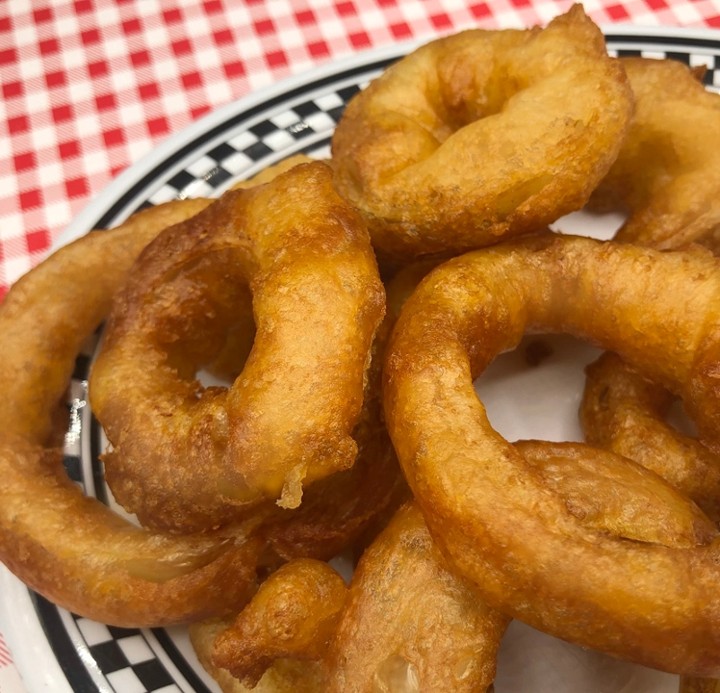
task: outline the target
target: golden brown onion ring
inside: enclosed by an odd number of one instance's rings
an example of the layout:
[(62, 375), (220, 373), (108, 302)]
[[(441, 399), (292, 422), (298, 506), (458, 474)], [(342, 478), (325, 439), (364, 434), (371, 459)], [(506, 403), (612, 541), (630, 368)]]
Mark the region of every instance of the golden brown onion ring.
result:
[[(350, 435), (359, 417), (372, 339), (384, 312), (384, 294), (365, 227), (358, 215), (333, 191), (330, 169), (321, 162), (298, 166), (264, 186), (229, 192), (189, 223), (168, 229), (142, 254), (114, 303), (103, 345), (90, 377), (91, 403), (114, 448), (105, 456), (107, 478), (117, 499), (147, 526), (183, 531), (211, 528), (235, 518), (241, 510), (266, 498), (277, 499), (282, 508), (299, 506), (304, 485), (353, 465), (358, 447)], [(194, 374), (233, 322), (233, 310), (248, 285), (252, 293), (256, 330), (254, 345), (243, 370), (229, 389), (201, 388)]]
[(262, 583), (257, 593), (229, 627), (220, 633), (214, 641), (212, 660), (214, 665), (227, 670), (246, 685), (251, 687), (259, 681), (274, 661), (281, 658), (320, 662), (324, 658), (329, 642), (335, 634), (339, 617), (347, 598), (347, 588), (341, 576), (326, 563), (308, 559), (296, 559), (283, 566)]
[[(381, 366), (389, 332), (399, 310), (399, 303), (418, 281), (413, 275), (398, 288), (394, 281), (387, 286), (388, 299), (395, 306), (387, 312), (373, 343), (362, 411), (352, 435), (358, 446), (358, 454), (353, 468), (335, 473), (308, 486), (299, 507), (292, 509), (275, 508), (265, 515), (260, 533), (266, 545), (261, 567), (263, 571), (277, 568), (279, 563), (300, 557), (328, 560), (349, 549), (361, 552), (409, 495), (382, 419), (382, 405), (380, 399)], [(241, 373), (247, 354), (248, 334), (255, 335), (251, 306), (235, 306), (235, 315), (229, 338), (212, 364), (215, 373), (227, 382), (231, 382)], [(401, 273), (408, 276), (410, 267)]]
[(346, 693), (374, 691), (485, 691), (494, 681), (497, 650), (508, 619), (485, 606), (468, 582), (450, 572), (429, 534), (422, 516), (414, 504), (402, 507), (361, 558), (351, 583), (347, 606), (343, 611), (339, 627), (328, 652), (327, 663), (329, 681), (323, 690)]
[(560, 637), (663, 670), (713, 676), (720, 670), (720, 543), (681, 549), (624, 540), (585, 527), (569, 511), (565, 502), (534, 473), (520, 454), (492, 429), (471, 383), (497, 354), (515, 346), (527, 330), (571, 333), (610, 348), (682, 397), (702, 436), (711, 442), (720, 430), (720, 401), (715, 386), (720, 360), (720, 264), (706, 252), (663, 253), (632, 246), (550, 235), (478, 251), (452, 260), (433, 271), (406, 302), (390, 342), (384, 377), (384, 400), (388, 428), (403, 469), (435, 539), (452, 559), (453, 567), (475, 582), (490, 605)]
[(616, 161), (591, 198), (591, 206), (600, 211), (619, 208), (629, 213), (629, 217), (616, 236), (620, 240), (670, 250), (697, 240), (714, 249), (718, 247), (716, 235), (720, 226), (720, 199), (717, 194), (720, 184), (720, 96), (705, 89), (692, 69), (676, 61), (621, 57), (620, 62), (624, 68), (635, 96), (636, 110), (626, 139)]
[(275, 660), (255, 686), (251, 687), (245, 685), (228, 671), (215, 665), (212, 657), (215, 640), (232, 624), (232, 618), (207, 620), (191, 624), (189, 628), (190, 640), (201, 664), (219, 685), (223, 693), (317, 693), (323, 690), (324, 680), (324, 671), (320, 664), (312, 661), (281, 658)]
[(494, 31), (472, 30), (434, 41), (399, 61), (350, 102), (334, 134), (332, 146), (337, 188), (367, 219), (374, 245), (381, 256), (403, 261), (422, 255), (457, 253), (497, 242), (501, 237), (535, 231), (571, 211), (581, 208), (615, 159), (632, 112), (632, 96), (621, 66), (608, 58), (602, 34), (577, 4), (566, 15), (556, 18), (544, 29)]
[(713, 679), (686, 679), (682, 679), (680, 684), (679, 693), (720, 693), (720, 681)]
[(713, 519), (720, 519), (720, 460), (701, 442), (677, 431), (664, 420), (673, 398), (665, 389), (646, 379), (610, 351), (586, 368), (587, 379), (580, 410), (580, 416), (585, 436), (589, 443), (612, 451), (637, 462), (668, 480), (673, 486), (691, 498)]
[(201, 199), (170, 203), (139, 213), (113, 231), (91, 233), (56, 252), (14, 285), (0, 308), (0, 341), (4, 355), (0, 363), (0, 385), (15, 396), (0, 399), (3, 431), (0, 435), (0, 473), (4, 481), (0, 493), (0, 560), (27, 585), (63, 607), (102, 622), (125, 626), (155, 626), (183, 622), (240, 607), (246, 600), (254, 580), (254, 569), (258, 545), (247, 537), (248, 528), (200, 536), (174, 537), (150, 533), (130, 525), (97, 501), (84, 495), (63, 473), (61, 451), (45, 447), (52, 432), (52, 416), (64, 394), (80, 347), (108, 312), (111, 299), (139, 252), (161, 229), (196, 214), (210, 203)]
[(562, 497), (570, 513), (587, 528), (631, 540), (659, 544), (669, 547), (690, 548), (706, 544), (718, 537), (718, 531), (714, 523), (686, 496), (678, 491), (663, 478), (634, 461), (611, 452), (580, 443), (560, 443), (541, 441), (517, 441), (514, 446), (532, 468), (538, 472), (547, 486)]

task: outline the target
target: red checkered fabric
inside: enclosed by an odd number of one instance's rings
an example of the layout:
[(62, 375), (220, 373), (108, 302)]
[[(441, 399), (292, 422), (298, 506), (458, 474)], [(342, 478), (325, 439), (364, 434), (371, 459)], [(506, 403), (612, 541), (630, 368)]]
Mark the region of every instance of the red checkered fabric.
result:
[[(247, 0), (2, 0), (0, 8), (0, 299), (10, 284), (37, 262), (75, 213), (123, 169), (139, 159), (159, 141), (210, 110), (268, 84), (335, 58), (411, 38), (428, 38), (469, 26), (502, 27), (544, 23), (570, 6), (570, 0)], [(629, 22), (646, 25), (720, 26), (720, 0), (629, 0), (622, 2), (588, 1), (585, 8), (598, 23)]]
[(0, 668), (8, 666), (13, 662), (11, 654), (9, 649), (4, 640), (3, 636), (0, 633)]

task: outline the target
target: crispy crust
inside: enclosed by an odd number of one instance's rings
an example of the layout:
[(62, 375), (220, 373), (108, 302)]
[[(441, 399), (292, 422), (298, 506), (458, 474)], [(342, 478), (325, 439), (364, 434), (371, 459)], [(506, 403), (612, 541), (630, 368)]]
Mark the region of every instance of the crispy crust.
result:
[(215, 665), (212, 657), (214, 642), (219, 635), (230, 626), (232, 619), (209, 620), (191, 624), (189, 632), (191, 642), (201, 664), (216, 681), (224, 693), (317, 693), (323, 690), (323, 671), (320, 664), (309, 661), (283, 658), (275, 660), (255, 686), (251, 687), (245, 685), (227, 670)]
[(434, 41), (399, 61), (350, 102), (334, 134), (332, 148), (337, 187), (367, 218), (374, 245), (382, 256), (405, 261), (421, 255), (456, 253), (498, 242), (504, 236), (533, 232), (571, 211), (582, 207), (617, 155), (632, 112), (632, 96), (621, 66), (608, 58), (602, 34), (577, 4), (567, 14), (555, 19), (544, 29), (494, 31), (472, 30)]
[(664, 420), (673, 398), (666, 390), (645, 378), (610, 351), (586, 368), (587, 379), (580, 410), (580, 416), (585, 436), (589, 443), (605, 448), (639, 463), (658, 474), (697, 503), (713, 519), (720, 519), (720, 459), (699, 441), (675, 430)]
[(622, 354), (627, 360), (681, 396), (704, 437), (715, 435), (720, 399), (715, 389), (720, 337), (720, 275), (718, 262), (707, 253), (695, 252), (665, 254), (632, 246), (550, 235), (544, 238), (512, 243), (453, 259), (430, 274), (405, 304), (389, 346), (384, 379), (385, 413), (398, 457), (434, 537), (452, 559), (453, 566), (475, 581), (490, 605), (561, 637), (657, 668), (700, 675), (715, 675), (720, 668), (717, 542), (687, 550), (629, 542), (583, 526), (556, 493), (527, 470), (526, 461), (491, 428), (471, 382), (499, 352), (515, 346), (526, 330), (561, 331), (589, 339)]
[[(258, 682), (277, 659), (291, 659), (320, 662), (324, 657), (329, 642), (334, 636), (339, 618), (347, 599), (347, 588), (341, 576), (326, 563), (307, 559), (296, 559), (283, 566), (265, 581), (251, 601), (230, 625), (218, 635), (213, 644), (212, 660), (214, 665), (227, 670), (246, 685), (253, 686)], [(309, 667), (309, 672), (314, 673), (314, 667)]]
[(202, 664), (215, 676), (225, 691), (242, 691), (257, 684), (265, 691), (271, 679), (280, 679), (279, 690), (283, 690), (286, 670), (301, 688), (314, 685), (311, 690), (348, 693), (375, 690), (403, 690), (409, 685), (415, 690), (486, 691), (495, 677), (497, 649), (509, 619), (484, 605), (470, 583), (449, 571), (441, 554), (432, 541), (420, 511), (411, 503), (399, 509), (361, 558), (348, 590), (340, 576), (326, 564), (305, 560), (293, 560), (268, 578), (248, 605), (235, 620), (211, 621), (191, 627), (191, 637)]
[(348, 600), (327, 657), (328, 682), (324, 690), (335, 693), (357, 693), (375, 690), (389, 691), (406, 690), (469, 692), (484, 691), (492, 684), (495, 676), (497, 650), (509, 619), (484, 605), (470, 583), (449, 571), (443, 558), (431, 538), (421, 514), (413, 503), (400, 509), (362, 557), (351, 582)]
[(250, 525), (203, 536), (172, 537), (146, 532), (120, 519), (99, 502), (84, 495), (64, 474), (60, 452), (44, 446), (52, 432), (52, 414), (64, 393), (79, 347), (107, 313), (112, 297), (138, 253), (164, 226), (182, 221), (208, 206), (208, 200), (174, 202), (138, 214), (113, 231), (92, 233), (57, 252), (14, 286), (0, 309), (0, 339), (4, 356), (0, 365), (0, 380), (5, 392), (16, 392), (14, 398), (0, 401), (4, 424), (0, 439), (0, 472), (4, 481), (0, 511), (0, 559), (20, 579), (52, 601), (72, 611), (105, 623), (127, 626), (170, 625), (237, 608), (247, 600), (255, 579), (254, 569), (258, 547), (248, 536)]
[[(107, 478), (118, 500), (145, 525), (177, 531), (192, 531), (221, 525), (264, 499), (278, 499), (281, 507), (298, 507), (304, 485), (353, 465), (358, 448), (351, 434), (360, 414), (372, 340), (384, 310), (384, 294), (364, 223), (333, 191), (329, 167), (319, 162), (296, 167), (263, 187), (229, 192), (190, 223), (169, 229), (143, 253), (115, 301), (101, 350), (91, 375), (91, 403), (114, 448), (105, 457)], [(193, 375), (215, 345), (223, 344), (223, 331), (234, 322), (233, 312), (248, 286), (252, 294), (256, 331), (254, 345), (241, 374), (227, 390), (200, 387)]]
[(717, 233), (720, 228), (720, 200), (716, 192), (720, 187), (720, 96), (706, 89), (693, 70), (677, 61), (621, 57), (620, 62), (628, 77), (636, 102), (636, 109), (626, 138), (615, 163), (591, 197), (591, 206), (599, 210), (620, 209), (629, 213), (628, 217), (615, 239), (665, 249), (672, 249), (698, 241), (713, 249), (718, 249)]
[(681, 681), (678, 693), (720, 693), (720, 681), (713, 679), (689, 679), (683, 678)]
[(562, 497), (569, 512), (586, 527), (602, 533), (635, 541), (652, 543), (674, 548), (692, 548), (707, 544), (719, 536), (714, 523), (686, 496), (678, 491), (664, 479), (631, 460), (606, 450), (594, 448), (583, 443), (534, 441), (518, 441), (513, 445), (533, 470), (539, 473), (546, 485)]

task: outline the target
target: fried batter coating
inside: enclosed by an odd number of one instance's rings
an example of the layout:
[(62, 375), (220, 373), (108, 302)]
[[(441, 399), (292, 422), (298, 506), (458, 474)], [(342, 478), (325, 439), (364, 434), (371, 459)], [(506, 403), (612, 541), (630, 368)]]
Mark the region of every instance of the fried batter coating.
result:
[(680, 684), (679, 693), (720, 693), (720, 681), (713, 679), (682, 679)]
[[(409, 490), (402, 474), (383, 420), (381, 394), (382, 365), (389, 335), (405, 296), (406, 286), (391, 281), (386, 288), (388, 308), (374, 339), (360, 418), (353, 432), (359, 450), (356, 461), (351, 469), (338, 472), (309, 486), (299, 507), (290, 511), (278, 509), (263, 525), (262, 534), (269, 547), (278, 557), (287, 560), (300, 556), (329, 560), (350, 547), (359, 552), (370, 542), (403, 502), (410, 498)], [(416, 279), (406, 283), (415, 285)]]
[(244, 691), (258, 683), (258, 690), (274, 690), (265, 687), (271, 678), (284, 680), (293, 659), (298, 660), (290, 671), (303, 690), (324, 691), (357, 692), (419, 690), (485, 691), (494, 679), (497, 650), (508, 619), (484, 606), (469, 583), (449, 572), (416, 507), (410, 503), (399, 510), (361, 558), (349, 589), (328, 565), (316, 561), (294, 560), (270, 576), (234, 623), (213, 621), (191, 626), (191, 638), (202, 662), (226, 691)]
[(324, 658), (329, 642), (335, 634), (339, 617), (347, 598), (347, 588), (341, 576), (326, 563), (307, 559), (297, 559), (290, 562), (271, 575), (260, 587), (257, 593), (229, 627), (218, 635), (214, 642), (212, 659), (215, 666), (226, 669), (250, 688), (257, 683), (274, 661), (280, 658), (319, 661)]
[(4, 481), (0, 490), (0, 560), (26, 584), (60, 606), (101, 622), (124, 626), (169, 625), (236, 609), (246, 601), (254, 585), (258, 544), (248, 536), (253, 524), (200, 536), (175, 537), (147, 532), (125, 522), (96, 500), (85, 496), (64, 474), (61, 451), (46, 446), (53, 429), (52, 416), (64, 394), (79, 348), (108, 312), (111, 299), (141, 249), (166, 226), (181, 222), (204, 209), (210, 202), (201, 199), (170, 203), (137, 214), (116, 230), (91, 233), (52, 255), (14, 285), (0, 308), (0, 341), (4, 355), (0, 365), (0, 385), (15, 396), (0, 399), (3, 428), (0, 437), (0, 473)]
[(218, 667), (213, 663), (212, 654), (215, 640), (232, 623), (231, 619), (216, 619), (191, 624), (189, 630), (191, 642), (201, 664), (216, 681), (224, 693), (318, 693), (323, 690), (324, 680), (324, 672), (320, 663), (311, 661), (282, 658), (275, 660), (255, 686), (249, 688), (227, 670)]
[(338, 631), (331, 643), (327, 661), (329, 681), (324, 691), (341, 693), (369, 693), (373, 691), (452, 691), (456, 693), (485, 691), (495, 678), (497, 648), (509, 620), (485, 606), (469, 583), (450, 572), (430, 536), (422, 516), (413, 503), (402, 507), (361, 558), (351, 583), (347, 606), (343, 612)]
[[(353, 465), (358, 447), (351, 434), (360, 414), (372, 340), (384, 311), (384, 293), (366, 230), (359, 216), (333, 191), (330, 169), (321, 162), (298, 166), (264, 186), (229, 192), (189, 223), (167, 230), (141, 255), (122, 291), (116, 296), (103, 343), (90, 377), (91, 404), (113, 447), (104, 457), (107, 479), (118, 501), (146, 526), (184, 532), (217, 527), (265, 499), (277, 499), (281, 507), (298, 507), (305, 485)], [(248, 286), (252, 295), (256, 330), (254, 344), (241, 374), (229, 388), (203, 388), (194, 377), (198, 368), (213, 357)]]
[[(377, 417), (355, 428), (354, 436), (359, 448), (357, 460), (351, 469), (338, 472), (309, 486), (304, 494), (302, 504), (294, 510), (275, 509), (264, 521), (259, 532), (266, 544), (266, 560), (271, 566), (277, 559), (286, 560), (302, 556), (323, 560), (329, 560), (346, 550), (355, 548), (371, 539), (409, 494), (386, 430)], [(366, 412), (362, 419), (369, 418)]]
[(630, 540), (655, 543), (670, 547), (691, 548), (706, 544), (718, 537), (718, 531), (714, 523), (686, 496), (680, 493), (662, 477), (646, 469), (640, 464), (616, 454), (581, 443), (554, 443), (543, 441), (517, 441), (514, 445), (531, 467), (539, 473), (546, 484), (563, 498), (569, 511), (586, 527)]
[(720, 225), (720, 199), (716, 193), (720, 188), (720, 95), (706, 90), (694, 70), (676, 61), (639, 58), (620, 58), (620, 62), (625, 70), (635, 97), (636, 108), (627, 137), (614, 164), (591, 198), (591, 207), (603, 211), (619, 208), (628, 212), (629, 217), (616, 235), (616, 239), (664, 249), (673, 249), (695, 241), (703, 243), (714, 249), (718, 247), (717, 233)]
[[(720, 137), (720, 96), (705, 89), (699, 78), (702, 73), (675, 61), (638, 58), (621, 58), (635, 96), (636, 111), (625, 142), (615, 163), (590, 200), (590, 207), (599, 211), (618, 209), (628, 212), (628, 218), (616, 235), (617, 240), (664, 249), (675, 249), (695, 242), (706, 246), (717, 253), (720, 248), (718, 233), (720, 210), (716, 192), (720, 183), (717, 148), (713, 143)], [(620, 453), (656, 471), (690, 496), (716, 521), (719, 516), (718, 480), (720, 461), (702, 442), (680, 434), (663, 420), (672, 398), (662, 387), (645, 379), (615, 355), (606, 354), (590, 367), (581, 410), (583, 428), (589, 441)], [(681, 691), (714, 691), (717, 684), (712, 680), (686, 679), (681, 686)]]
[(503, 237), (531, 232), (584, 205), (617, 156), (633, 109), (632, 96), (621, 66), (608, 57), (602, 34), (577, 4), (566, 14), (555, 19), (544, 29), (494, 31), (471, 30), (431, 42), (394, 64), (350, 102), (333, 136), (332, 151), (338, 189), (366, 218), (379, 257), (405, 262), (421, 255), (458, 253), (498, 242)]
[(705, 252), (662, 253), (633, 246), (551, 235), (472, 252), (448, 262), (430, 273), (406, 302), (391, 339), (385, 365), (384, 396), (387, 425), (403, 469), (434, 538), (451, 559), (452, 567), (475, 582), (489, 605), (562, 638), (659, 669), (702, 676), (716, 675), (720, 669), (720, 543), (717, 539), (693, 548), (677, 548), (614, 537), (606, 531), (585, 527), (551, 486), (492, 428), (471, 384), (497, 354), (517, 345), (525, 331), (566, 332), (619, 352), (627, 361), (680, 396), (705, 442), (716, 446), (720, 427), (720, 399), (715, 385), (720, 364), (720, 263)]
[(668, 480), (673, 486), (692, 499), (711, 517), (717, 521), (720, 517), (720, 459), (699, 441), (677, 431), (664, 420), (673, 399), (672, 395), (659, 385), (646, 379), (612, 352), (607, 352), (586, 369), (587, 379), (580, 410), (580, 416), (585, 436), (589, 443), (612, 451), (637, 462)]

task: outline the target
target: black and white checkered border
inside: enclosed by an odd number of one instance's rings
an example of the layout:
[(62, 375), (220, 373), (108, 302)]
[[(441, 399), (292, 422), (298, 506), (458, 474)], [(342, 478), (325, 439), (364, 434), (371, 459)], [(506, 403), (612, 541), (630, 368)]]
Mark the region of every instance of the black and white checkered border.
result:
[(176, 173), (159, 189), (149, 197), (147, 204), (157, 204), (179, 198), (214, 196), (233, 181), (245, 179), (254, 172), (291, 155), (301, 152), (311, 154), (325, 151), (347, 101), (365, 85), (355, 83), (331, 92), (322, 94), (307, 100), (300, 100), (268, 117), (253, 124), (210, 148), (180, 171)]
[(182, 693), (182, 689), (175, 682), (176, 678), (157, 656), (146, 631), (134, 629), (125, 629), (108, 626), (83, 618), (75, 617), (75, 624), (79, 633), (86, 644), (88, 653), (104, 676), (113, 690), (124, 693), (142, 693), (149, 691), (168, 693)]
[(652, 59), (672, 59), (683, 63), (691, 67), (702, 67), (707, 68), (703, 76), (703, 81), (706, 86), (713, 89), (720, 89), (720, 54), (682, 52), (678, 51), (662, 51), (647, 49), (625, 49), (608, 50), (610, 54), (616, 57), (640, 57)]
[[(126, 693), (211, 693), (207, 676), (183, 656), (171, 633), (162, 629), (147, 630), (110, 627), (66, 612), (36, 596), (37, 611), (47, 636), (75, 690)], [(194, 149), (193, 159), (144, 199), (143, 207), (179, 198), (217, 195), (233, 181), (245, 178), (264, 167), (297, 152), (315, 153), (326, 147), (346, 103), (366, 82), (367, 74), (353, 82), (347, 80), (338, 88), (341, 76), (311, 98), (298, 98), (235, 133), (229, 129), (222, 141)], [(95, 342), (90, 341), (78, 358), (69, 393), (70, 424), (66, 440), (65, 465), (70, 477), (89, 494), (108, 504), (108, 496), (98, 455), (101, 448), (99, 429), (87, 406), (87, 378)], [(656, 51), (657, 43), (652, 37), (638, 37), (633, 47), (628, 47), (628, 39), (617, 40), (618, 49), (609, 41), (610, 54), (621, 56), (635, 55), (652, 58), (673, 58), (691, 66), (704, 65), (707, 69), (703, 80), (710, 87), (720, 88), (720, 45), (686, 50)]]

